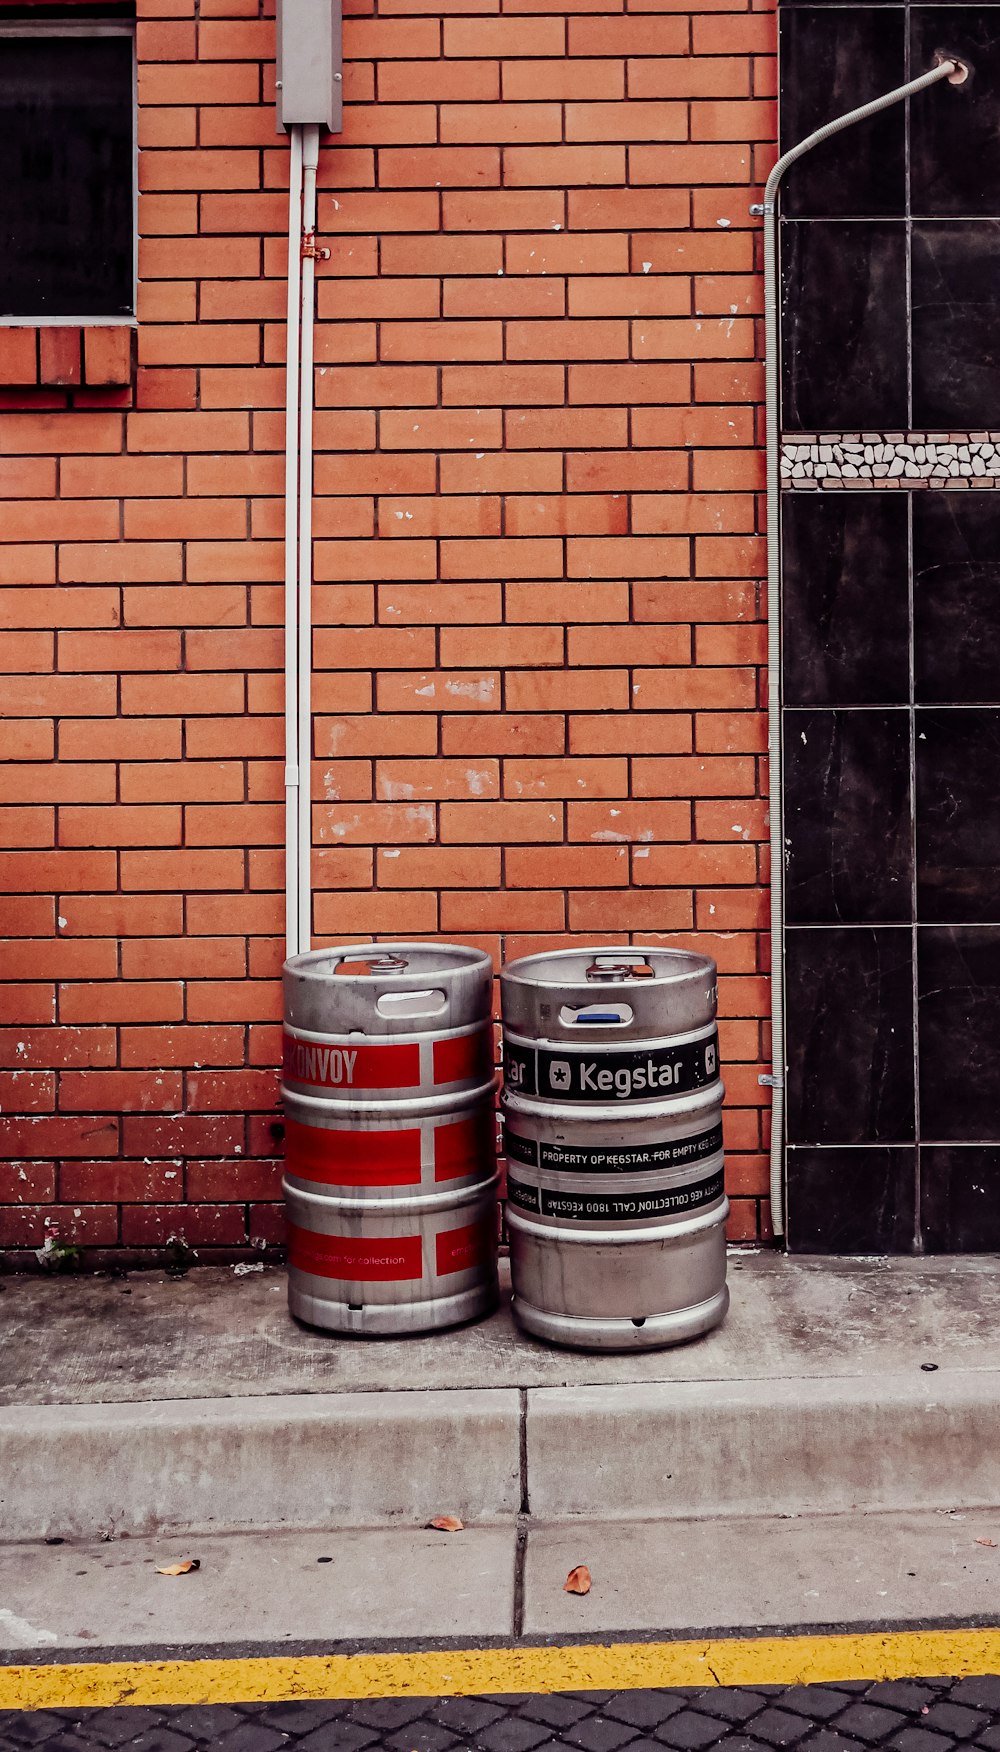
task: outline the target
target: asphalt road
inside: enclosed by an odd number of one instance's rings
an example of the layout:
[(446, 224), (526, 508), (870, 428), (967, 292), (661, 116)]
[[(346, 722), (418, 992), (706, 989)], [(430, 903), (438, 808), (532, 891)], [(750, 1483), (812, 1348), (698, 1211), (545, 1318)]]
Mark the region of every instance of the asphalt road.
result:
[(0, 1712), (0, 1748), (45, 1748), (47, 1752), (215, 1752), (278, 1752), (285, 1747), (304, 1752), (632, 1752), (774, 1752), (778, 1748), (802, 1748), (804, 1752), (859, 1752), (882, 1747), (902, 1752), (1000, 1752), (1000, 1676), (995, 1676), (737, 1688), (596, 1691), (438, 1698), (371, 1698), (347, 1702), (302, 1701), (157, 1707), (69, 1708)]

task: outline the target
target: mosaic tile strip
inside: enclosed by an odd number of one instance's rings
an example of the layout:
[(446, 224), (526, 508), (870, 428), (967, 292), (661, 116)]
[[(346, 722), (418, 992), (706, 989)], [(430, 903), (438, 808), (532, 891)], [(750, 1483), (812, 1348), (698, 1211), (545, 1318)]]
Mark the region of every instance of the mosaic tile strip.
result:
[(927, 488), (959, 490), (1000, 486), (1000, 432), (958, 433), (880, 433), (863, 432), (795, 436), (782, 442), (781, 485), (794, 490), (881, 488)]

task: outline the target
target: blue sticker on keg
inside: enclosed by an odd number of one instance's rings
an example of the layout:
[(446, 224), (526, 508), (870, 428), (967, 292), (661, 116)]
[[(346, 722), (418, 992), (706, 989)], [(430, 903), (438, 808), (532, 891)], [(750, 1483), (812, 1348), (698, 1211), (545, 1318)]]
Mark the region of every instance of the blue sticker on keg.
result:
[(625, 1222), (681, 1214), (712, 1204), (721, 1198), (724, 1192), (724, 1175), (721, 1169), (709, 1178), (689, 1185), (644, 1192), (594, 1194), (560, 1191), (532, 1186), (508, 1176), (508, 1201), (516, 1207), (537, 1214), (581, 1221)]
[[(637, 1051), (585, 1054), (539, 1049), (537, 1053), (537, 1094), (543, 1098), (566, 1101), (617, 1103), (688, 1092), (707, 1085), (717, 1077), (719, 1068), (717, 1032), (707, 1038)], [(527, 1088), (525, 1084), (512, 1083), (512, 1088)]]
[(509, 1159), (532, 1166), (572, 1173), (608, 1174), (651, 1171), (705, 1161), (721, 1151), (723, 1146), (722, 1125), (718, 1124), (692, 1136), (624, 1145), (574, 1145), (538, 1141), (520, 1135), (504, 1122), (504, 1151)]

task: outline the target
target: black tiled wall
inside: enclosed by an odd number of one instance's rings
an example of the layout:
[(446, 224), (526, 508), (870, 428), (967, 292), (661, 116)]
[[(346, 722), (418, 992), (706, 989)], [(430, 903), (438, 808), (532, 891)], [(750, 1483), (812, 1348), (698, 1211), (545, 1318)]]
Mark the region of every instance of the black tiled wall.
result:
[(789, 1242), (794, 1249), (837, 1252), (989, 1250), (1000, 1246), (1000, 703), (982, 703), (984, 692), (1000, 696), (997, 619), (1000, 614), (1000, 492), (847, 490), (785, 494), (783, 524), (785, 676), (784, 759)]
[(866, 0), (865, 5), (781, 0), (781, 139), (786, 148), (832, 118), (927, 70), (941, 52), (966, 58), (972, 73), (964, 85), (940, 84), (827, 142), (788, 171), (782, 193), (783, 341), (783, 420), (785, 431), (972, 429), (997, 426), (1000, 407), (1000, 6), (896, 4), (896, 0)]
[[(783, 494), (783, 695), (789, 1246), (802, 1252), (861, 1253), (1000, 1249), (1000, 489), (853, 489), (847, 485)], [(972, 75), (964, 86), (939, 85), (826, 143), (788, 172), (781, 197), (782, 423), (785, 434), (978, 432), (1000, 428), (1000, 3), (976, 7), (881, 0), (780, 0), (782, 148), (786, 148), (826, 121), (919, 74), (943, 51), (967, 58)]]

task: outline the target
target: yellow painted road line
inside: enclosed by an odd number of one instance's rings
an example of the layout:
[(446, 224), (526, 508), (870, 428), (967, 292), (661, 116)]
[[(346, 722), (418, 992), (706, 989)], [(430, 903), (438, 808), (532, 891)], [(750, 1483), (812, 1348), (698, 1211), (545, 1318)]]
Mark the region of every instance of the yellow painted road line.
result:
[(1000, 1673), (1000, 1627), (980, 1630), (894, 1632), (678, 1642), (421, 1651), (405, 1653), (101, 1663), (0, 1667), (0, 1708), (19, 1710), (65, 1707), (150, 1706), (414, 1696), (433, 1697), (503, 1693), (650, 1688), (773, 1685), (948, 1675), (956, 1677)]

